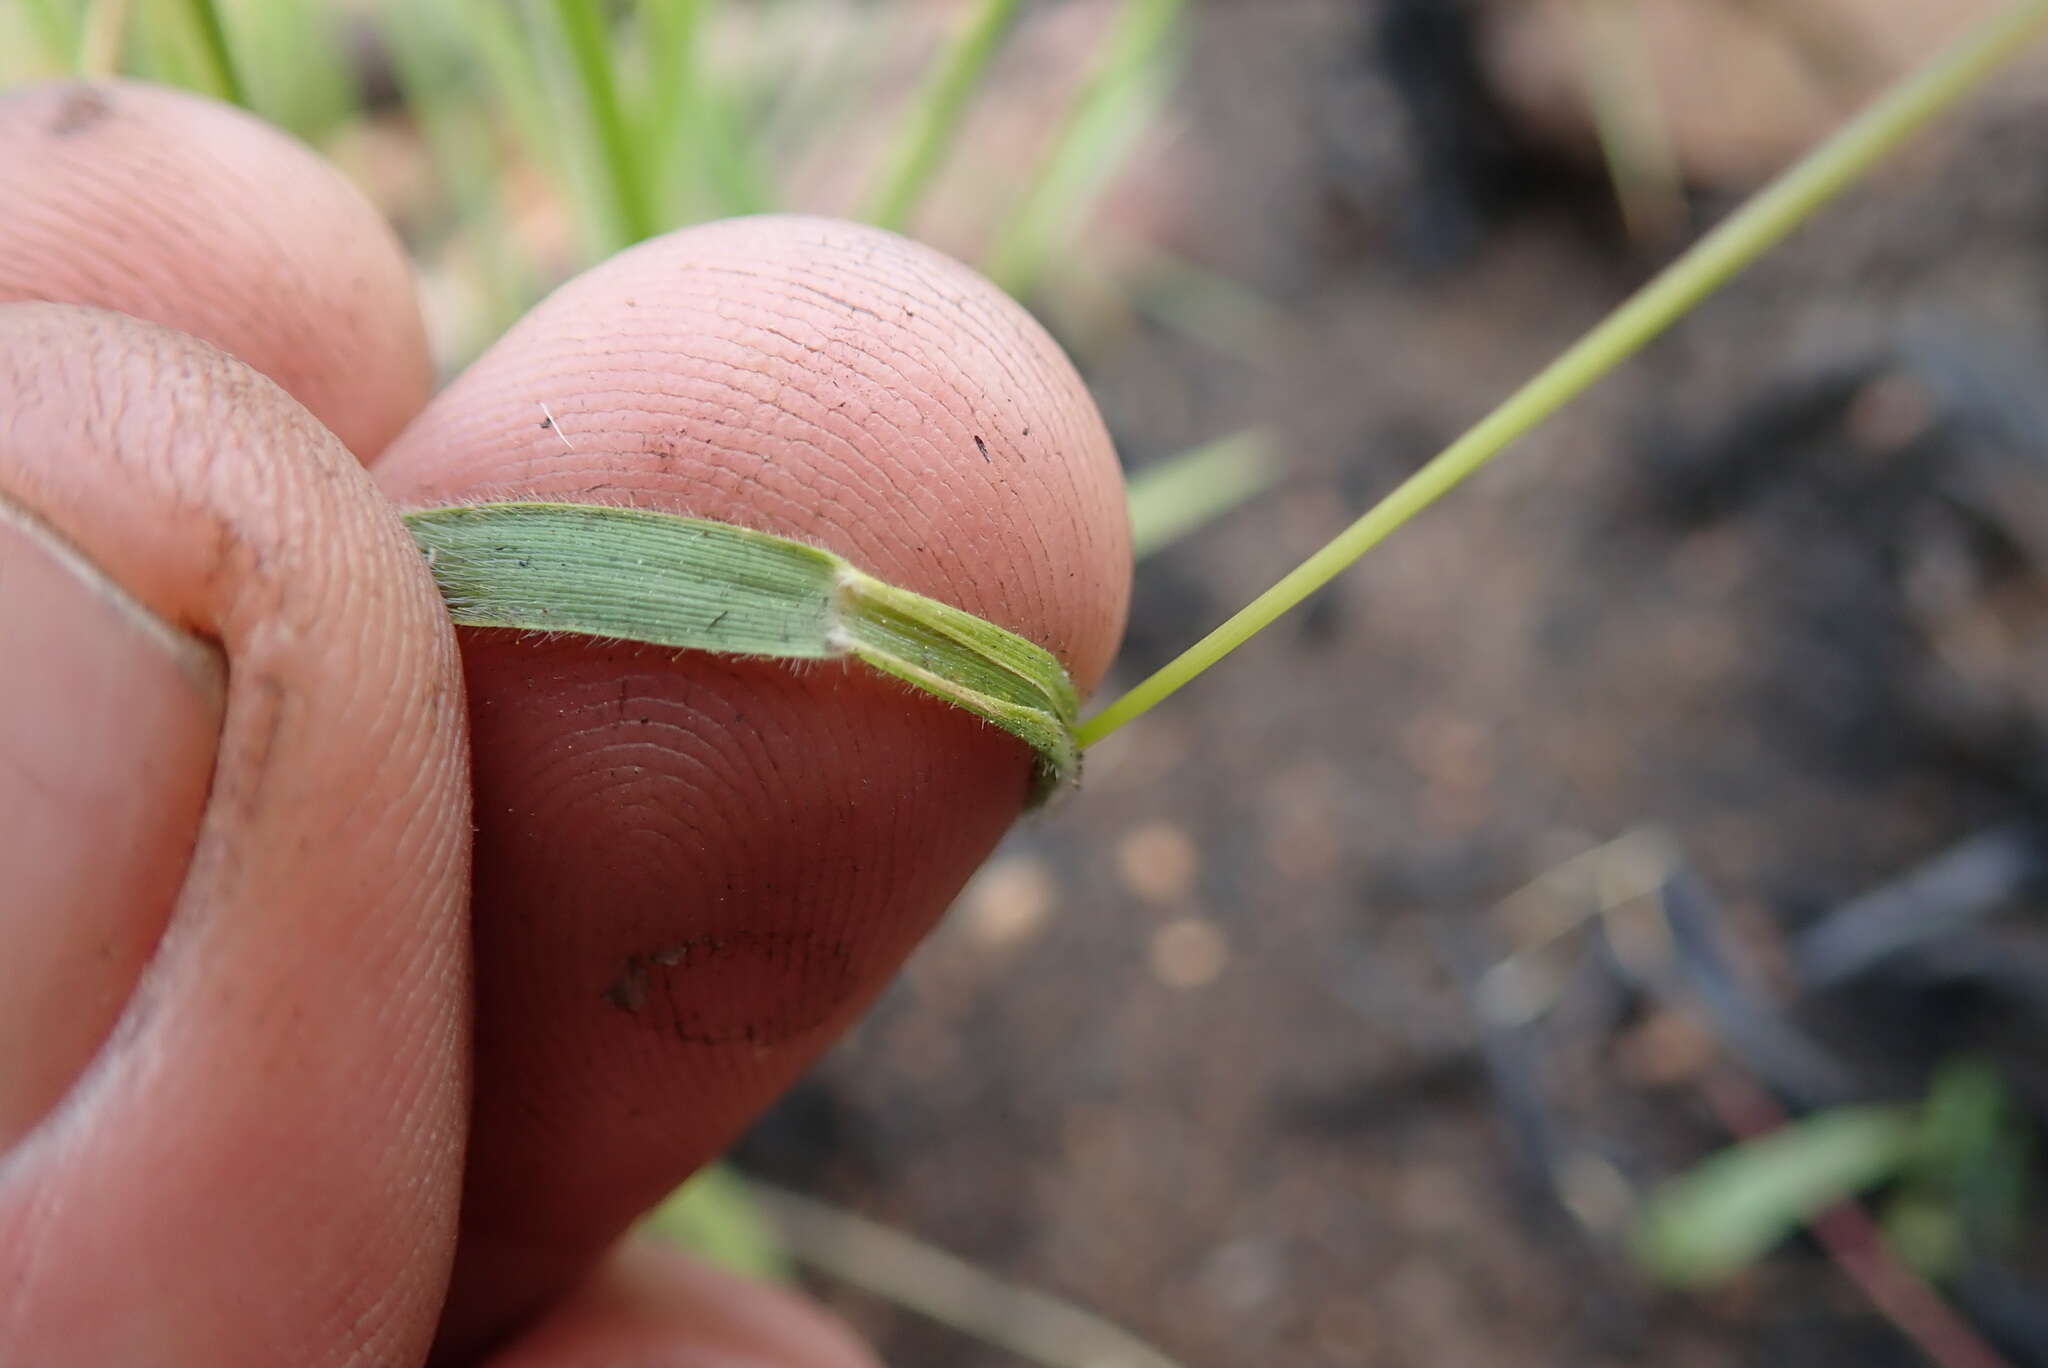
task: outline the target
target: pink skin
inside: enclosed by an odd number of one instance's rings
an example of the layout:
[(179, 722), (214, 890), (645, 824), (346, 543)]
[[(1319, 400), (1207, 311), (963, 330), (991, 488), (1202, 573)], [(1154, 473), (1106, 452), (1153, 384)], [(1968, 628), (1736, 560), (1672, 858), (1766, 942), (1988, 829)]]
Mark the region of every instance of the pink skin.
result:
[(0, 884), (32, 893), (0, 910), (0, 934), (26, 951), (0, 967), (0, 1038), (32, 1042), (1, 1070), (0, 1343), (30, 1359), (276, 1362), (470, 1360), (489, 1346), (516, 1364), (650, 1361), (689, 1345), (709, 1362), (865, 1363), (845, 1333), (783, 1293), (725, 1281), (666, 1252), (613, 1244), (632, 1217), (725, 1144), (867, 1004), (1019, 810), (1031, 757), (1008, 735), (859, 669), (714, 659), (645, 648), (451, 631), (395, 507), (491, 497), (578, 498), (686, 511), (800, 536), (1047, 643), (1090, 685), (1121, 632), (1130, 559), (1114, 453), (1077, 376), (1028, 316), (961, 267), (881, 232), (799, 218), (714, 224), (644, 245), (564, 287), (427, 407), (417, 312), (391, 237), (310, 153), (235, 114), (148, 86), (41, 88), (0, 101), (0, 155), (33, 213), (0, 220), (0, 295), (63, 301), (0, 306), (0, 367), (16, 399), (0, 419), (0, 606), (30, 667), (0, 684)]

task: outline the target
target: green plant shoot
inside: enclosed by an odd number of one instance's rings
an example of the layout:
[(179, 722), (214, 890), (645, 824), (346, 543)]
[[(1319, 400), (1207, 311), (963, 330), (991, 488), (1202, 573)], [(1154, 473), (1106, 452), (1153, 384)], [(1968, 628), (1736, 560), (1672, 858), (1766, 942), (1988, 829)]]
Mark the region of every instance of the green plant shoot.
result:
[(1038, 803), (1078, 775), (1077, 694), (1063, 666), (1044, 648), (960, 609), (882, 582), (828, 551), (747, 528), (645, 510), (525, 501), (410, 512), (405, 518), (458, 625), (576, 634), (727, 654), (795, 660), (851, 657), (984, 718), (1028, 743), (1039, 754), (1031, 798)]
[(1081, 725), (1081, 745), (1092, 745), (1167, 698), (1324, 585), (1385, 538), (1671, 326), (1700, 301), (1779, 242), (1926, 124), (1969, 93), (1984, 77), (2048, 29), (2048, 0), (2020, 0), (1977, 24), (1743, 206), (1507, 400), (1288, 575), (1175, 659)]

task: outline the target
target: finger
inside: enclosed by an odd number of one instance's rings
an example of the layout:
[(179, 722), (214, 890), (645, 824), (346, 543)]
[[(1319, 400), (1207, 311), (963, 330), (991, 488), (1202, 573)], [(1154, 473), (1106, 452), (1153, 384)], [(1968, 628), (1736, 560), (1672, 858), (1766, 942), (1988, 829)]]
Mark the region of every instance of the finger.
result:
[(487, 1361), (487, 1368), (653, 1368), (686, 1363), (695, 1368), (878, 1368), (878, 1361), (845, 1328), (815, 1305), (788, 1291), (727, 1273), (653, 1241), (633, 1239), (621, 1244), (597, 1271), (528, 1331)]
[(432, 377), (421, 318), (405, 253), (378, 213), (339, 172), (287, 135), (237, 110), (190, 94), (130, 81), (37, 84), (0, 97), (0, 178), (9, 187), (6, 213), (0, 215), (0, 301), (34, 299), (97, 305), (200, 336), (237, 356), (284, 387), (363, 460), (372, 458), (425, 401)]
[[(0, 418), (0, 505), (7, 509), (0, 609), (51, 653), (10, 654), (10, 702), (42, 714), (9, 716), (0, 757), (0, 936), (41, 958), (8, 970), (56, 994), (29, 1025), (62, 1043), (75, 1077), (39, 1120), (10, 1092), (19, 1137), (0, 1163), (0, 1340), (21, 1362), (388, 1363), (425, 1352), (452, 1253), (464, 1105), (466, 784), (456, 662), (445, 615), (404, 532), (350, 455), (271, 382), (196, 339), (113, 313), (47, 304), (0, 305), (0, 370), (11, 398)], [(42, 1044), (0, 1019), (10, 1069)], [(50, 808), (23, 846), (13, 820)], [(119, 948), (118, 972), (97, 961), (104, 941)]]
[[(471, 632), (464, 639), (478, 799), (478, 1099), (451, 1332), (479, 1334), (569, 1281), (648, 1203), (720, 1148), (866, 1004), (1021, 808), (1032, 757), (1009, 735), (855, 666), (801, 667), (594, 643)], [(1109, 440), (1080, 380), (1043, 331), (990, 285), (936, 254), (879, 231), (815, 220), (764, 217), (696, 228), (630, 251), (567, 286), (534, 311), (399, 437), (376, 473), (401, 504), (512, 496), (632, 503), (741, 523), (829, 547), (887, 580), (959, 605), (1051, 647), (1086, 686), (1103, 671), (1122, 626), (1130, 563), (1120, 479)]]

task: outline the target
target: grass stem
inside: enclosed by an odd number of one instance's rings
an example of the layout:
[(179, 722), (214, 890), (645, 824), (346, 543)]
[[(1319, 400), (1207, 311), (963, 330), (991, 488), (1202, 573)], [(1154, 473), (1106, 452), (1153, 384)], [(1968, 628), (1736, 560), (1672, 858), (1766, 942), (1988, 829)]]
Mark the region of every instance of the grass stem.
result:
[(755, 1201), (778, 1228), (793, 1259), (1044, 1368), (1176, 1368), (1173, 1360), (1122, 1328), (1069, 1302), (1003, 1280), (903, 1233), (825, 1203), (750, 1177), (747, 1184)]
[(1293, 571), (1178, 657), (1082, 724), (1077, 734), (1084, 747), (1102, 739), (1177, 691), (1340, 573), (1381, 541), (1664, 331), (1719, 286), (1777, 244), (1917, 131), (1976, 87), (1994, 69), (2048, 29), (2048, 0), (2018, 0), (1965, 32), (1718, 226), (1479, 423)]

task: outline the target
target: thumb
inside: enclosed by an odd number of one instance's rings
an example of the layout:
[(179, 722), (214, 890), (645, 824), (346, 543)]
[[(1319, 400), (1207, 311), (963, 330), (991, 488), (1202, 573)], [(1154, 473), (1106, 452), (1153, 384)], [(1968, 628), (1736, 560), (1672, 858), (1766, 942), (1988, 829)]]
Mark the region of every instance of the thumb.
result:
[(277, 386), (204, 342), (125, 316), (61, 304), (0, 305), (0, 607), (9, 653), (0, 703), (0, 1145), (0, 1340), (10, 1357), (29, 1362), (396, 1363), (425, 1354), (452, 1256), (465, 1095), (467, 791), (452, 633), (415, 549), (356, 461)]

